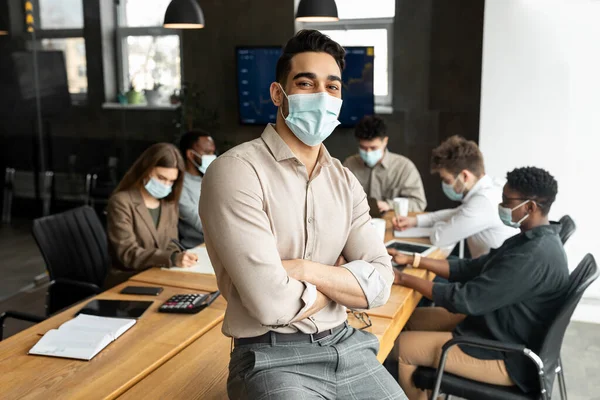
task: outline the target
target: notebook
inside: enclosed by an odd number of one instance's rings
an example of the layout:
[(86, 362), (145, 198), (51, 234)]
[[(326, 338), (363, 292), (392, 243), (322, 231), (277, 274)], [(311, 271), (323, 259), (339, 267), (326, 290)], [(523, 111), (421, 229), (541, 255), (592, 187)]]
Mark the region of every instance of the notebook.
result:
[(192, 272), (196, 273), (205, 274), (215, 275), (214, 269), (211, 263), (206, 247), (202, 246), (203, 247), (197, 247), (186, 251), (196, 254), (198, 257), (198, 262), (192, 266), (187, 268), (176, 267), (168, 268), (162, 268), (172, 271), (177, 271)]
[(416, 227), (412, 228), (409, 228), (403, 231), (394, 230), (394, 237), (399, 238), (429, 238), (433, 232), (433, 228), (427, 227)]
[(49, 330), (30, 350), (28, 354), (78, 359), (81, 360), (90, 360), (108, 345), (119, 337), (129, 329), (136, 323), (136, 319), (111, 318), (80, 314), (78, 316), (64, 323), (57, 329)]

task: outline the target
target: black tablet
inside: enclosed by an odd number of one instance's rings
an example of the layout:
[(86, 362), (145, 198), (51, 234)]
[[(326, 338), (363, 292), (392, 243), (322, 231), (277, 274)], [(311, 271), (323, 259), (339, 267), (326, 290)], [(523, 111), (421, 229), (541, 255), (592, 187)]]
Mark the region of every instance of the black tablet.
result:
[(426, 252), (431, 249), (432, 246), (418, 244), (395, 241), (390, 243), (385, 247), (392, 248), (397, 250), (408, 254), (417, 253), (421, 254)]
[(85, 314), (106, 317), (121, 318), (138, 319), (148, 308), (153, 302), (151, 301), (134, 301), (112, 300), (93, 300), (84, 306), (76, 315), (81, 314)]

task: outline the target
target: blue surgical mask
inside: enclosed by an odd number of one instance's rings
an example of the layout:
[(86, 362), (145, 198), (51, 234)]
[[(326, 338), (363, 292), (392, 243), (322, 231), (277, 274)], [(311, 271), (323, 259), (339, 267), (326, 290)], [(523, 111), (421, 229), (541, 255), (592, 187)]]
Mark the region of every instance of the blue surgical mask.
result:
[(208, 167), (217, 157), (216, 155), (201, 155), (192, 150), (192, 153), (201, 159), (201, 164), (199, 165), (194, 161), (192, 160), (193, 164), (196, 166), (200, 173), (205, 174)]
[(371, 168), (372, 168), (382, 159), (383, 155), (383, 149), (372, 150), (370, 151), (366, 151), (362, 149), (359, 149), (359, 152), (360, 156), (365, 163), (365, 164)]
[(144, 187), (148, 192), (151, 196), (157, 199), (162, 199), (166, 197), (170, 194), (172, 190), (171, 186), (163, 184), (154, 178), (150, 178)]
[[(454, 181), (452, 184), (448, 184), (442, 181), (442, 189), (444, 193), (450, 200), (455, 201), (462, 201), (464, 197), (464, 192), (460, 193), (457, 193), (454, 188), (456, 181), (460, 178), (460, 174)], [(464, 188), (464, 183), (463, 186)]]
[(288, 100), (288, 117), (283, 116), (283, 110), (281, 114), (284, 119), (286, 124), (298, 139), (308, 146), (315, 146), (321, 144), (333, 131), (340, 123), (337, 119), (341, 109), (342, 104), (342, 100), (332, 96), (325, 92), (306, 94), (296, 94), (288, 96), (280, 85), (282, 91)]
[(499, 216), (503, 223), (509, 227), (518, 228), (520, 227), (523, 221), (529, 217), (529, 214), (525, 215), (522, 219), (516, 222), (512, 222), (512, 212), (517, 209), (521, 207), (532, 200), (527, 200), (512, 209), (510, 208), (503, 207), (500, 205), (498, 206)]

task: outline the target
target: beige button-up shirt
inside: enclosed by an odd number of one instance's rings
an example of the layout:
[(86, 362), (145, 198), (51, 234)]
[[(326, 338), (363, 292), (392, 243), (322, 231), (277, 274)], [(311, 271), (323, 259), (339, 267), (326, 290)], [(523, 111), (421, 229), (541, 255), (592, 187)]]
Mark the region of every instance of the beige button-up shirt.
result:
[(417, 212), (424, 211), (427, 205), (423, 183), (419, 172), (413, 162), (406, 157), (390, 152), (386, 149), (384, 156), (381, 162), (371, 168), (367, 166), (358, 154), (351, 156), (345, 160), (344, 166), (350, 169), (358, 179), (368, 196), (377, 200), (386, 201), (393, 210), (393, 198), (398, 197), (404, 197), (409, 199), (409, 212)]
[(344, 267), (354, 275), (364, 292), (370, 308), (384, 305), (388, 298), (393, 280), (391, 264), (384, 245), (371, 224), (366, 196), (356, 178), (321, 146), (318, 162), (310, 178), (304, 166), (276, 132), (273, 125), (268, 125), (260, 138), (240, 145), (224, 154), (211, 164), (203, 180), (200, 212), (205, 234), (206, 246), (217, 277), (218, 286), (228, 303), (222, 330), (226, 335), (238, 338), (258, 336), (271, 330), (283, 333), (303, 332), (314, 333), (335, 327), (346, 320), (346, 306), (333, 302), (311, 317), (292, 323), (295, 318), (314, 301), (314, 286), (288, 277), (281, 260), (306, 259), (333, 266), (341, 253), (348, 262)]

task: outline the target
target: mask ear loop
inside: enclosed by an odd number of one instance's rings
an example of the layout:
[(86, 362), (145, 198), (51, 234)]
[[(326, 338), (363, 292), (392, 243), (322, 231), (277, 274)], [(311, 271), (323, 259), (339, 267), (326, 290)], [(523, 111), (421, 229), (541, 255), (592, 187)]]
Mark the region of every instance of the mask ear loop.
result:
[[(196, 161), (192, 159), (193, 160), (190, 160), (194, 165), (196, 168), (200, 168), (200, 164), (199, 166)], [(198, 154), (198, 153), (191, 149), (190, 149), (195, 156), (202, 158), (202, 156)]]
[[(532, 201), (533, 200), (528, 200), (524, 202), (517, 206), (511, 210), (511, 216), (513, 211)], [(528, 213), (521, 219), (516, 223), (520, 224), (529, 217), (530, 214)]]
[[(286, 99), (288, 100), (288, 105), (289, 103), (289, 98), (285, 91), (280, 83), (278, 83), (279, 86)], [(283, 114), (282, 107), (281, 105), (279, 108), (280, 109), (280, 113), (283, 119), (286, 120), (286, 118)], [(289, 113), (289, 110), (288, 111)]]

